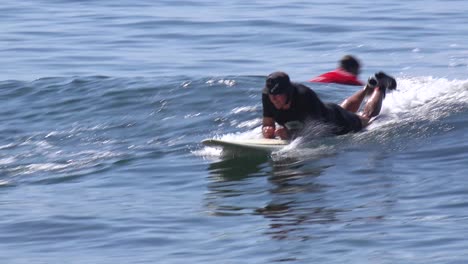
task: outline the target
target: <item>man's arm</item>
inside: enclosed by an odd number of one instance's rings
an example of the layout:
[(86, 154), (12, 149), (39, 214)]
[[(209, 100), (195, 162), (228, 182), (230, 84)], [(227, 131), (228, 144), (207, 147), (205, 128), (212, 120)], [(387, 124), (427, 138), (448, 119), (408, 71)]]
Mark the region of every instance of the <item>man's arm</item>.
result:
[(273, 118), (267, 117), (263, 117), (262, 133), (264, 138), (272, 138), (279, 137), (282, 139), (289, 139), (289, 136), (287, 131), (285, 128), (281, 127), (277, 129), (275, 127), (275, 122)]
[(274, 138), (275, 136), (275, 122), (273, 118), (269, 117), (263, 117), (262, 127), (262, 131), (263, 137), (268, 138)]

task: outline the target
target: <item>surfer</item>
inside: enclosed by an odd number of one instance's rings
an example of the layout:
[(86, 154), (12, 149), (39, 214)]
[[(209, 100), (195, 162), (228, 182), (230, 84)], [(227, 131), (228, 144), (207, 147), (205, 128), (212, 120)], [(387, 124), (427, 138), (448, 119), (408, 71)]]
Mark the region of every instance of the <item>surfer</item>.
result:
[[(290, 139), (300, 135), (308, 125), (319, 123), (325, 127), (329, 128), (326, 134), (339, 135), (359, 131), (369, 125), (371, 118), (377, 116), (380, 112), (385, 94), (387, 89), (392, 90), (396, 89), (396, 80), (382, 72), (379, 72), (369, 78), (368, 83), (361, 89), (345, 100), (339, 105), (331, 103), (326, 103), (322, 102), (314, 91), (308, 87), (302, 84), (291, 82), (289, 76), (284, 72), (274, 72), (267, 77), (265, 86), (262, 93), (263, 114), (262, 133), (265, 138), (270, 138), (279, 137), (282, 139)], [(369, 97), (361, 113), (357, 113), (366, 96)], [(276, 128), (276, 123), (282, 127)]]
[(335, 83), (349, 85), (355, 85), (362, 86), (363, 84), (358, 78), (360, 71), (361, 66), (359, 62), (356, 58), (351, 55), (344, 55), (339, 62), (338, 67), (334, 70), (320, 75), (309, 80), (309, 82), (331, 83)]

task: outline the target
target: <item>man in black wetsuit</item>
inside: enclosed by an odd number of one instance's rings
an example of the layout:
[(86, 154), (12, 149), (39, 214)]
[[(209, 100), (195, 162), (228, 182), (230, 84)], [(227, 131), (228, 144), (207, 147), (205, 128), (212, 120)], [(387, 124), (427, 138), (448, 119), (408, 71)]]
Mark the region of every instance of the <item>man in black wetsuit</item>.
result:
[[(377, 73), (371, 77), (365, 87), (347, 99), (340, 105), (322, 102), (313, 90), (306, 86), (298, 83), (291, 82), (288, 75), (283, 72), (274, 72), (267, 77), (266, 84), (262, 93), (263, 115), (262, 133), (265, 138), (270, 138), (279, 137), (283, 139), (289, 139), (300, 135), (308, 124), (319, 124), (327, 128), (328, 134), (339, 135), (345, 134), (351, 132), (356, 132), (367, 126), (372, 118), (380, 113), (382, 102), (385, 96), (386, 89), (392, 90), (396, 88), (396, 82), (394, 78), (389, 76), (382, 72)], [(370, 97), (365, 105), (362, 113), (356, 114), (360, 106), (367, 94)], [(275, 124), (278, 123), (281, 127), (276, 129)]]

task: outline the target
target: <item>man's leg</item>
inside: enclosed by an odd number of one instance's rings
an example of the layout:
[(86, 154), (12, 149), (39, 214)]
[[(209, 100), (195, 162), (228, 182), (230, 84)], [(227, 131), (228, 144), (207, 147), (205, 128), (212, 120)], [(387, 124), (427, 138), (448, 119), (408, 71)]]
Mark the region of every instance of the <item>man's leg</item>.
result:
[(340, 106), (346, 110), (355, 113), (358, 111), (364, 99), (368, 93), (372, 91), (370, 87), (367, 84), (363, 89), (359, 90), (354, 94), (348, 98), (343, 101)]
[(373, 117), (377, 116), (380, 112), (382, 107), (382, 103), (384, 98), (384, 90), (383, 90), (378, 87), (376, 87), (373, 92), (372, 94), (366, 103), (363, 111), (360, 115), (363, 119), (367, 121), (364, 125), (368, 124), (370, 119)]
[(361, 114), (359, 114), (363, 127), (366, 127), (369, 123), (371, 118), (377, 116), (380, 112), (382, 107), (382, 103), (385, 97), (386, 89), (395, 90), (397, 85), (396, 81), (393, 77), (389, 76), (382, 72), (379, 72), (374, 75), (374, 77), (369, 79), (368, 83), (364, 89), (364, 95), (371, 92), (370, 98), (367, 101)]

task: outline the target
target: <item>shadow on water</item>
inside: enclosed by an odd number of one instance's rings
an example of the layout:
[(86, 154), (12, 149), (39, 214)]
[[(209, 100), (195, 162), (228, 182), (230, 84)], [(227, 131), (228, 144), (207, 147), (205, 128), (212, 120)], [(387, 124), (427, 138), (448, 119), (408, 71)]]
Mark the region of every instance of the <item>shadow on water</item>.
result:
[(303, 231), (307, 225), (327, 223), (336, 221), (336, 213), (340, 209), (326, 208), (321, 202), (324, 198), (326, 186), (317, 181), (317, 177), (322, 176), (326, 169), (332, 166), (326, 156), (309, 158), (305, 157), (299, 158), (286, 157), (282, 159), (272, 159), (270, 154), (257, 155), (235, 156), (228, 156), (219, 161), (214, 162), (209, 165), (210, 180), (205, 198), (205, 204), (211, 215), (218, 216), (262, 216), (269, 221), (264, 233), (274, 239), (292, 239), (306, 240), (310, 239), (309, 235)]
[(209, 167), (210, 174), (218, 178), (228, 181), (237, 180), (241, 180), (247, 177), (252, 176), (258, 173), (267, 165), (269, 160), (270, 160), (269, 153), (264, 151), (249, 151), (233, 149), (227, 150), (229, 151), (223, 150), (222, 154), (221, 159), (210, 164)]

